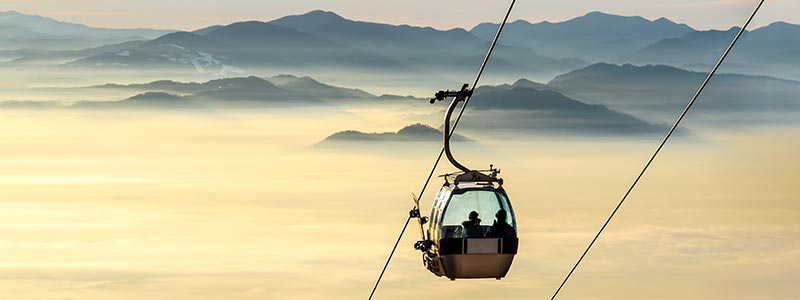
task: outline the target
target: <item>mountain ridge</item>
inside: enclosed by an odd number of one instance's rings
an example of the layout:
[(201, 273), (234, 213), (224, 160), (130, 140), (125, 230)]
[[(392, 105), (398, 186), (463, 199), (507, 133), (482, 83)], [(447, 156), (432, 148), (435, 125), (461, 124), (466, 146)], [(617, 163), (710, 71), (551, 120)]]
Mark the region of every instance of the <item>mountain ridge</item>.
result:
[[(555, 77), (547, 85), (579, 99), (590, 99), (596, 103), (600, 103), (653, 120), (671, 120), (686, 104), (696, 91), (699, 83), (706, 79), (707, 73), (692, 71), (666, 65), (648, 65), (640, 66), (629, 64), (618, 64), (599, 63)], [(702, 114), (720, 119), (729, 118), (733, 120), (741, 119), (741, 115), (765, 113), (800, 111), (800, 102), (795, 98), (800, 92), (800, 81), (759, 75), (751, 75), (724, 73), (717, 73), (695, 105), (696, 114)]]
[[(454, 72), (473, 72), (472, 61), (481, 61), (498, 24), (482, 23), (469, 30), (458, 28), (443, 30), (430, 27), (399, 25), (351, 20), (330, 11), (315, 10), (302, 14), (285, 16), (268, 21), (248, 21), (209, 26), (190, 32), (174, 32), (145, 41), (110, 45), (85, 51), (36, 53), (7, 51), (0, 53), (7, 61), (4, 66), (45, 66), (52, 61), (72, 58), (65, 68), (138, 71), (180, 70), (224, 78), (233, 74), (254, 74), (266, 70), (293, 72), (309, 70), (324, 72), (342, 69), (371, 73), (414, 74), (426, 73), (444, 79)], [(718, 58), (720, 48), (729, 41), (733, 33), (732, 29), (699, 31), (663, 17), (651, 20), (636, 16), (622, 16), (595, 11), (560, 22), (541, 21), (536, 24), (521, 19), (509, 23), (489, 68), (504, 74), (505, 80), (522, 77), (543, 80), (599, 62), (646, 64), (666, 64), (701, 71)], [(800, 47), (800, 25), (783, 22), (774, 22), (746, 33), (740, 44), (723, 67), (723, 71), (750, 74), (768, 74), (800, 80), (800, 60), (795, 59)]]
[[(504, 31), (504, 43), (523, 45), (548, 56), (557, 57), (576, 57), (592, 60), (610, 60), (623, 53), (631, 52), (639, 48), (664, 38), (676, 37), (695, 30), (685, 24), (678, 24), (665, 18), (653, 21), (637, 16), (621, 16), (594, 11), (578, 17), (559, 22), (540, 22), (535, 24), (528, 22), (513, 22), (507, 25)], [(470, 32), (477, 36), (486, 39), (494, 33), (499, 24), (493, 23), (482, 23), (472, 28)], [(607, 41), (618, 41), (612, 44)]]
[[(327, 136), (315, 146), (323, 146), (340, 143), (365, 142), (441, 142), (443, 138), (443, 132), (426, 124), (418, 123), (406, 126), (395, 132), (366, 132), (351, 130), (340, 131)], [(453, 134), (450, 141), (459, 142), (473, 142), (475, 141), (459, 134)]]
[(145, 28), (110, 28), (92, 27), (87, 25), (62, 21), (43, 16), (23, 13), (13, 10), (0, 12), (0, 49), (76, 50), (141, 39), (150, 39), (174, 31), (170, 30)]

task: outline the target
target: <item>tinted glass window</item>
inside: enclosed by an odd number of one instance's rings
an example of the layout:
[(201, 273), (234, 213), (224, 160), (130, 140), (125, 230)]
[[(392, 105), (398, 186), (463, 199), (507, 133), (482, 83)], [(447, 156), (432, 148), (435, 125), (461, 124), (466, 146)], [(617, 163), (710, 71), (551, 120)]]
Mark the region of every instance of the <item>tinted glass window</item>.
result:
[(478, 218), (481, 219), (480, 224), (485, 233), (491, 227), (495, 219), (495, 214), (502, 209), (507, 211), (507, 223), (513, 227), (516, 228), (513, 212), (507, 199), (502, 193), (497, 193), (491, 190), (471, 190), (460, 193), (454, 193), (444, 212), (442, 220), (442, 238), (457, 238), (462, 237), (461, 232), (462, 223), (469, 220), (469, 214), (473, 211), (478, 212)]
[(511, 207), (507, 197), (502, 193), (497, 193), (503, 208), (507, 213), (507, 223), (511, 225), (515, 230), (517, 228), (514, 216), (513, 208)]

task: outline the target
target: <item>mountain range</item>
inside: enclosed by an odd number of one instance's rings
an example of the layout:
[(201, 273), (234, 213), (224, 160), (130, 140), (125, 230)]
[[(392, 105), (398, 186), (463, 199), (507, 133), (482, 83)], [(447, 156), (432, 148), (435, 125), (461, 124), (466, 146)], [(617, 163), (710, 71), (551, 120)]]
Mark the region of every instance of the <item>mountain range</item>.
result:
[[(211, 26), (190, 32), (176, 32), (141, 41), (136, 41), (83, 50), (61, 51), (30, 50), (2, 54), (17, 59), (6, 64), (19, 64), (56, 57), (73, 58), (68, 67), (128, 70), (175, 68), (217, 76), (248, 74), (261, 70), (346, 70), (419, 74), (448, 74), (465, 71), (474, 72), (475, 65), (482, 59), (498, 24), (483, 23), (469, 30), (461, 29), (441, 30), (429, 27), (384, 24), (351, 20), (328, 11), (313, 11), (305, 14), (289, 16), (270, 21), (251, 21)], [(648, 64), (665, 64), (697, 71), (707, 71), (737, 29), (698, 31), (685, 24), (679, 24), (664, 18), (649, 20), (639, 17), (592, 12), (566, 21), (532, 23), (520, 20), (508, 24), (489, 65), (490, 69), (510, 77), (551, 78), (556, 75), (588, 66), (593, 62)], [(724, 67), (724, 71), (748, 74), (767, 74), (800, 79), (800, 68), (785, 68), (800, 63), (795, 58), (800, 51), (800, 26), (781, 22), (747, 32)], [(51, 35), (67, 37), (58, 30), (50, 28)]]
[[(591, 12), (583, 16), (558, 23), (542, 22), (534, 24), (521, 20), (506, 24), (501, 41), (506, 44), (524, 46), (535, 50), (543, 55), (554, 57), (576, 57), (591, 61), (612, 61), (622, 54), (632, 52), (663, 39), (676, 38), (695, 30), (685, 24), (677, 24), (665, 18), (652, 21), (639, 17), (630, 17), (613, 15), (600, 12)], [(473, 34), (486, 40), (492, 39), (500, 24), (484, 23), (476, 26), (469, 31)]]
[[(766, 26), (744, 33), (721, 69), (722, 71), (746, 74), (778, 76), (793, 79), (800, 79), (800, 62), (797, 58), (800, 53), (800, 26), (783, 22), (776, 22)], [(638, 64), (666, 64), (690, 69), (702, 72), (707, 72), (729, 44), (740, 28), (734, 27), (727, 30), (716, 30), (694, 31), (676, 38), (664, 39), (623, 57), (617, 61)]]
[(126, 68), (130, 69), (153, 68), (172, 68), (189, 67), (201, 73), (212, 72), (225, 75), (227, 71), (245, 68), (299, 68), (304, 69), (327, 68), (337, 68), (383, 70), (407, 70), (405, 65), (393, 59), (328, 39), (265, 22), (250, 21), (236, 23), (209, 30), (202, 35), (189, 32), (178, 32), (162, 36), (156, 39), (133, 45), (118, 52), (108, 52), (91, 56), (72, 62), (70, 66), (79, 67)]
[(611, 109), (601, 104), (590, 104), (573, 99), (549, 87), (520, 78), (516, 83), (493, 86), (484, 86), (476, 89), (470, 104), (470, 109), (465, 114), (467, 120), (460, 125), (466, 129), (479, 130), (491, 129), (498, 130), (521, 129), (543, 133), (569, 133), (636, 134), (658, 132), (664, 132), (666, 127), (662, 125), (657, 125), (625, 113)]
[(182, 82), (163, 80), (140, 84), (109, 84), (86, 87), (86, 89), (114, 90), (137, 93), (136, 95), (120, 101), (82, 101), (74, 104), (73, 107), (84, 108), (215, 108), (327, 106), (329, 101), (375, 100), (382, 98), (361, 90), (328, 85), (307, 77), (300, 77), (285, 74), (267, 78), (251, 77), (238, 77), (219, 79), (202, 82)]
[[(562, 92), (574, 98), (602, 104), (652, 120), (672, 120), (687, 103), (707, 75), (701, 72), (695, 72), (664, 65), (635, 66), (630, 64), (620, 65), (599, 63), (555, 77), (547, 86)], [(800, 81), (787, 80), (771, 77), (721, 73), (714, 76), (695, 105), (696, 113), (705, 112), (722, 117), (731, 113), (741, 114), (767, 112), (800, 111), (800, 102), (797, 97), (800, 93)]]
[(148, 40), (175, 31), (173, 30), (137, 29), (118, 29), (96, 28), (83, 25), (58, 21), (53, 19), (34, 15), (23, 14), (15, 11), (0, 12), (0, 50), (26, 49), (31, 50), (75, 50), (89, 48), (135, 40)]
[[(418, 123), (404, 127), (396, 132), (374, 132), (370, 133), (352, 130), (343, 131), (335, 133), (327, 137), (316, 145), (321, 147), (354, 142), (358, 143), (365, 142), (441, 142), (443, 138), (443, 132), (428, 125)], [(451, 141), (458, 142), (471, 142), (474, 141), (459, 134), (455, 134), (451, 137)]]
[[(19, 56), (0, 65), (0, 71), (55, 63), (70, 70), (100, 69), (104, 72), (148, 70), (187, 69), (216, 79), (199, 82), (155, 81), (143, 84), (93, 86), (89, 88), (130, 91), (133, 96), (121, 101), (76, 103), (77, 107), (185, 107), (200, 104), (214, 106), (256, 106), (326, 105), (333, 101), (363, 100), (414, 101), (415, 97), (378, 96), (356, 89), (331, 86), (307, 77), (284, 75), (265, 78), (247, 75), (258, 73), (302, 69), (308, 75), (324, 69), (345, 76), (352, 74), (368, 77), (377, 72), (430, 77), (439, 74), (473, 73), (476, 62), (482, 60), (497, 24), (481, 24), (469, 30), (382, 24), (347, 19), (332, 12), (314, 11), (301, 15), (289, 16), (266, 22), (250, 21), (211, 26), (190, 32), (165, 32), (149, 30), (105, 30), (12, 12), (2, 13), (0, 17), (21, 18), (18, 25), (40, 22), (37, 30), (66, 40), (84, 34), (98, 38), (138, 39), (79, 50), (57, 50), (61, 46), (53, 45), (38, 49), (0, 51), (0, 55)], [(502, 79), (547, 74), (547, 84), (521, 80), (509, 85), (487, 86), (477, 89), (474, 113), (489, 117), (486, 126), (497, 128), (521, 128), (555, 130), (559, 128), (582, 131), (652, 131), (662, 128), (658, 123), (669, 121), (693, 94), (710, 66), (738, 29), (700, 31), (664, 18), (652, 20), (593, 12), (567, 21), (531, 23), (521, 20), (509, 24), (487, 68)], [(795, 98), (800, 92), (800, 72), (797, 57), (800, 52), (800, 26), (780, 22), (746, 32), (697, 105), (698, 109), (720, 114), (758, 112), (795, 111), (800, 108)], [(26, 107), (24, 102), (8, 102), (5, 106)], [(484, 97), (493, 100), (484, 104), (479, 99)]]
[(261, 78), (253, 76), (247, 77), (236, 77), (219, 79), (202, 82), (180, 82), (169, 80), (162, 80), (141, 84), (109, 84), (86, 87), (90, 89), (109, 89), (140, 92), (160, 92), (185, 95), (207, 92), (235, 90), (262, 90), (262, 98), (277, 98), (281, 96), (262, 89), (280, 88), (281, 93), (287, 94), (292, 93), (298, 97), (336, 99), (360, 99), (375, 98), (376, 96), (362, 90), (332, 86), (318, 81), (308, 76), (301, 77), (285, 74), (281, 74), (273, 77)]
[[(289, 75), (279, 75), (270, 78), (249, 77), (227, 78), (198, 83), (194, 82), (187, 83), (165, 80), (141, 84), (122, 85), (112, 84), (88, 87), (90, 89), (112, 89), (137, 93), (137, 95), (121, 101), (99, 102), (80, 102), (73, 106), (81, 108), (190, 108), (323, 106), (342, 103), (349, 100), (382, 100), (386, 97), (378, 97), (361, 90), (331, 86), (317, 81), (309, 77), (300, 77)], [(521, 129), (548, 132), (623, 134), (663, 131), (663, 127), (612, 109), (600, 104), (590, 104), (570, 98), (555, 89), (545, 85), (521, 79), (514, 83), (495, 86), (483, 86), (477, 89), (466, 119), (481, 120), (479, 128), (497, 130), (508, 129), (512, 130)], [(337, 139), (373, 139), (383, 140), (403, 137), (391, 135), (363, 135), (351, 132), (344, 132)], [(424, 103), (422, 99), (409, 99), (401, 98), (390, 101), (413, 101), (408, 104)], [(461, 125), (466, 129), (478, 129), (467, 120)], [(436, 113), (436, 120), (440, 119), (440, 113)]]
[[(411, 107), (427, 106), (425, 99), (387, 95), (377, 96), (358, 89), (331, 86), (309, 77), (299, 77), (285, 74), (266, 78), (252, 76), (219, 79), (202, 82), (182, 82), (163, 80), (140, 84), (109, 84), (77, 88), (89, 92), (93, 90), (113, 91), (135, 95), (125, 99), (116, 101), (79, 101), (67, 107), (86, 109), (176, 109), (183, 110), (243, 108), (329, 107), (335, 105), (363, 105), (367, 100), (377, 104), (390, 103), (405, 103)], [(553, 88), (546, 85), (521, 79), (514, 83), (495, 86), (483, 86), (477, 89), (466, 119), (482, 121), (474, 127), (470, 120), (462, 123), (464, 129), (493, 130), (532, 130), (538, 132), (549, 132), (623, 134), (643, 133), (661, 131), (663, 127), (598, 104), (590, 104), (570, 98)], [(334, 139), (351, 139), (402, 140), (406, 133), (421, 133), (424, 129), (400, 131), (397, 135), (382, 134), (378, 135), (346, 132), (339, 135)], [(65, 107), (54, 102), (6, 101), (1, 107), (34, 109)], [(433, 121), (440, 122), (441, 112), (436, 112)]]
[[(670, 122), (692, 95), (705, 74), (663, 65), (634, 66), (599, 63), (560, 75), (545, 84), (522, 79), (510, 84), (483, 86), (476, 89), (464, 122), (460, 126), (467, 130), (524, 130), (542, 133), (595, 134), (635, 134), (664, 132), (666, 128), (663, 123)], [(139, 84), (108, 84), (77, 88), (68, 88), (70, 93), (128, 94), (133, 96), (117, 101), (79, 101), (70, 107), (90, 109), (126, 109), (133, 108), (156, 109), (268, 108), (314, 106), (322, 107), (392, 103), (406, 104), (416, 109), (426, 105), (424, 99), (389, 95), (377, 96), (359, 89), (333, 86), (318, 81), (310, 77), (299, 77), (285, 74), (264, 78), (252, 76), (224, 78), (200, 82), (184, 82), (162, 80)], [(732, 74), (720, 74), (710, 82), (706, 91), (696, 104), (694, 114), (725, 122), (738, 121), (744, 116), (800, 111), (800, 101), (795, 100), (800, 91), (800, 82), (769, 77)], [(43, 109), (64, 106), (54, 102), (6, 101), (1, 106), (5, 108)], [(442, 116), (440, 111), (429, 115), (409, 116), (415, 122), (439, 122)]]

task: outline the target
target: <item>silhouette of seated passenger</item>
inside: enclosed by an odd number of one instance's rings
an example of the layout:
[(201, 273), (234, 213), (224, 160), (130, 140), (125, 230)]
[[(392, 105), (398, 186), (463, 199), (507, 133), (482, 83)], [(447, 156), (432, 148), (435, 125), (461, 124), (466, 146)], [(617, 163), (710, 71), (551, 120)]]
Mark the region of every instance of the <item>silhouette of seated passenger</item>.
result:
[(480, 215), (475, 211), (471, 211), (469, 215), (469, 220), (462, 222), (461, 228), (458, 229), (457, 236), (460, 236), (462, 238), (479, 238), (484, 236), (484, 230), (480, 225), (481, 219), (477, 217)]
[(490, 228), (488, 229), (487, 236), (491, 237), (502, 238), (506, 238), (515, 237), (516, 235), (515, 228), (506, 222), (507, 216), (507, 212), (501, 208), (496, 214), (496, 220)]

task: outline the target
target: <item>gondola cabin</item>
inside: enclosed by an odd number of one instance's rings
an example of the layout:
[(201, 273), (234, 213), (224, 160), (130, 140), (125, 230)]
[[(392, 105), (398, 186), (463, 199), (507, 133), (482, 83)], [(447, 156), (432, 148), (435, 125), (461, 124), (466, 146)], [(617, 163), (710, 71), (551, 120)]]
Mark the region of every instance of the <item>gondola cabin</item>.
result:
[(453, 280), (463, 278), (492, 278), (501, 279), (507, 274), (518, 248), (517, 229), (513, 209), (506, 193), (502, 186), (502, 180), (476, 171), (470, 171), (457, 176), (452, 184), (447, 183), (442, 187), (434, 200), (426, 234), (428, 243), (425, 247), (424, 262), (427, 268), (437, 276), (444, 276)]
[[(464, 166), (453, 157), (450, 146), (451, 130), (451, 117), (458, 103), (463, 101), (473, 93), (465, 83), (459, 91), (439, 91), (431, 101), (433, 103), (452, 97), (453, 98), (445, 114), (443, 137), (443, 151), (449, 162), (462, 172), (443, 175), (445, 182), (433, 202), (430, 218), (419, 216), (419, 199), (415, 197), (415, 209), (409, 214), (419, 220), (420, 231), (423, 239), (415, 243), (415, 248), (423, 252), (423, 262), (427, 269), (438, 276), (444, 276), (453, 280), (463, 278), (493, 278), (500, 279), (506, 276), (516, 255), (519, 243), (515, 216), (508, 197), (502, 186), (504, 181), (497, 177), (499, 170), (490, 165), (489, 170), (478, 171)], [(427, 231), (423, 226), (428, 223)]]

